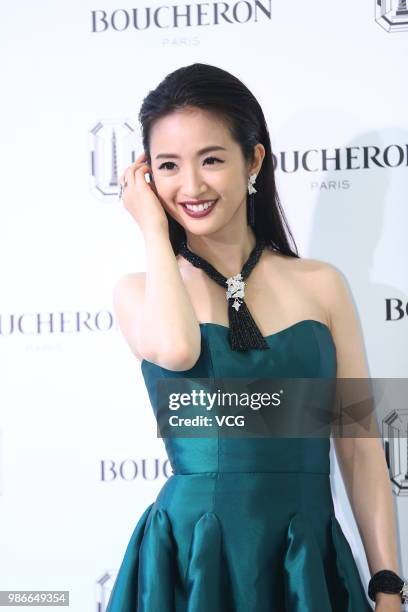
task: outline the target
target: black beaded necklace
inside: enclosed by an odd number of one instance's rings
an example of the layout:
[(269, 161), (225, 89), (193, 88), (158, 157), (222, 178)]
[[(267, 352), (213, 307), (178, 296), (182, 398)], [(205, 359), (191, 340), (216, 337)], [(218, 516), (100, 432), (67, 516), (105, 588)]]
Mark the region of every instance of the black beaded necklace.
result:
[(268, 349), (270, 348), (255, 322), (244, 300), (244, 294), (245, 282), (254, 267), (258, 261), (266, 245), (265, 241), (258, 239), (248, 259), (242, 269), (241, 273), (231, 277), (227, 278), (216, 270), (211, 264), (201, 257), (190, 250), (187, 246), (186, 240), (182, 241), (179, 249), (179, 253), (194, 266), (202, 269), (216, 282), (223, 287), (227, 287), (226, 295), (228, 302), (229, 329), (228, 338), (232, 350), (239, 351), (245, 351), (249, 349)]

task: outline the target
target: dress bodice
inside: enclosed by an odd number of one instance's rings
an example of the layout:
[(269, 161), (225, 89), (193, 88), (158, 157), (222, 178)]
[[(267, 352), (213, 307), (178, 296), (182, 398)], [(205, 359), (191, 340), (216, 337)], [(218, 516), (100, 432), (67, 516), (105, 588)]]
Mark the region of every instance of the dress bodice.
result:
[[(306, 318), (264, 338), (270, 348), (266, 350), (253, 349), (241, 352), (231, 350), (228, 339), (228, 327), (214, 323), (200, 323), (202, 341), (200, 357), (192, 368), (182, 371), (172, 371), (144, 359), (140, 365), (153, 410), (157, 418), (158, 401), (157, 380), (164, 378), (251, 378), (335, 378), (337, 369), (335, 344), (329, 328), (324, 322)], [(164, 437), (164, 443), (174, 474), (213, 472), (307, 472), (330, 473), (329, 454), (330, 442), (328, 438), (277, 438), (181, 437)]]
[[(208, 612), (268, 612), (275, 610), (289, 612), (372, 612), (349, 544), (335, 515), (330, 483), (329, 449), (331, 440), (326, 437), (248, 437), (244, 437), (163, 437), (173, 470), (154, 501), (144, 511), (133, 531), (108, 604), (107, 612), (177, 612)], [(182, 385), (191, 388), (195, 379), (256, 378), (324, 378), (336, 381), (337, 369), (335, 343), (327, 325), (307, 318), (265, 338), (270, 349), (254, 349), (240, 353), (230, 350), (227, 327), (213, 323), (200, 323), (202, 340), (200, 356), (193, 368), (178, 373), (144, 360), (140, 365), (156, 418), (158, 408), (167, 401), (166, 394), (157, 393), (158, 380), (168, 387), (174, 378), (184, 378)], [(302, 418), (302, 405), (309, 405), (310, 395), (299, 393), (300, 405), (291, 395), (283, 411), (296, 421)], [(323, 407), (327, 404), (325, 393), (315, 395)]]
[[(163, 437), (173, 472), (161, 489), (156, 500), (147, 507), (133, 531), (106, 612), (186, 612), (267, 612), (274, 610), (289, 612), (372, 612), (349, 544), (335, 515), (331, 492), (329, 459), (330, 439), (326, 437), (249, 437), (243, 437)], [(227, 326), (213, 323), (200, 323), (202, 341), (199, 359), (191, 369), (177, 372), (168, 370), (146, 360), (141, 361), (142, 372), (155, 415), (167, 398), (156, 388), (171, 385), (171, 379), (184, 378), (178, 383), (191, 389), (195, 379), (256, 378), (296, 378), (336, 380), (337, 369), (335, 343), (327, 325), (308, 318), (266, 337), (269, 348), (237, 352), (230, 350)], [(303, 418), (302, 405), (309, 406), (311, 397), (302, 391), (295, 400), (291, 395), (283, 410), (296, 420)], [(327, 404), (325, 393), (315, 395), (323, 407)]]

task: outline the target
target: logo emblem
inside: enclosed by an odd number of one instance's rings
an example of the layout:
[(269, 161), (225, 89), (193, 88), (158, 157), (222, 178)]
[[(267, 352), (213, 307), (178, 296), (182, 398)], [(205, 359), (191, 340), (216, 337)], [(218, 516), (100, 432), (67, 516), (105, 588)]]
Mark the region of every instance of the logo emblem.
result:
[(408, 422), (408, 409), (393, 409), (382, 421), (384, 448), (394, 493), (398, 496), (408, 496), (408, 446), (407, 442)]
[(408, 13), (407, 0), (375, 0), (375, 16), (376, 22), (388, 32), (399, 32), (408, 30)]
[(97, 580), (97, 612), (105, 612), (108, 604), (109, 600), (118, 572), (113, 570), (107, 572)]
[(111, 120), (104, 120), (99, 122), (90, 130), (91, 146), (90, 175), (92, 183), (91, 188), (94, 194), (101, 199), (117, 199), (119, 191), (119, 177), (126, 168), (135, 161), (135, 131), (129, 121)]

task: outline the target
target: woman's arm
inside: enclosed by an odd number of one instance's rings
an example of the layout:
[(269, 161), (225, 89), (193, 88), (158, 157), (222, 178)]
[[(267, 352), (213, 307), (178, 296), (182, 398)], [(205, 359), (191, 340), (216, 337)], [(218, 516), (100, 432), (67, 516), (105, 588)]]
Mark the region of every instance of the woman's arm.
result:
[(159, 195), (153, 179), (150, 184), (146, 182), (145, 173), (149, 172), (153, 176), (146, 152), (143, 152), (132, 165), (127, 167), (119, 182), (124, 185), (122, 199), (126, 209), (139, 226), (143, 236), (146, 252), (146, 273), (125, 275), (116, 283), (113, 293), (113, 304), (120, 328), (133, 353), (139, 358), (144, 358), (170, 370), (184, 370), (192, 367), (199, 357), (201, 346), (201, 338), (200, 329), (192, 303), (182, 278), (178, 264), (171, 245), (168, 221), (165, 212), (165, 205)]
[(115, 311), (121, 331), (135, 355), (174, 371), (189, 369), (197, 361), (201, 347), (200, 329), (193, 306), (182, 278), (168, 235), (164, 232), (156, 232), (144, 235), (146, 254), (146, 273), (125, 275), (115, 285), (113, 296)]
[[(365, 550), (371, 575), (382, 569), (389, 569), (398, 573), (396, 526), (391, 486), (385, 456), (378, 434), (371, 433), (369, 437), (333, 437), (333, 443), (345, 486)], [(330, 326), (336, 347), (338, 369), (336, 376), (340, 379), (369, 379), (369, 370), (365, 352), (363, 337), (352, 295), (344, 276), (333, 265), (327, 264), (322, 272), (323, 280), (323, 293), (330, 322)], [(401, 606), (401, 601), (399, 595), (379, 593), (376, 599), (376, 604)], [(371, 432), (378, 432), (375, 414), (371, 414)], [(360, 388), (366, 387), (363, 380)], [(345, 387), (350, 383), (346, 380)]]

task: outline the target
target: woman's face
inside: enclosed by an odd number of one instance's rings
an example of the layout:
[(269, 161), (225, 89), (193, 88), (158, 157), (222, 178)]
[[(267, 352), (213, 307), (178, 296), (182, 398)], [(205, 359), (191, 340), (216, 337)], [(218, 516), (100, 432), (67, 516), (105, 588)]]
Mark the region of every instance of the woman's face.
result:
[[(249, 173), (239, 145), (232, 139), (228, 130), (222, 122), (212, 115), (200, 109), (190, 107), (163, 117), (154, 124), (151, 134), (150, 149), (152, 171), (157, 192), (166, 211), (184, 227), (186, 231), (198, 235), (206, 235), (219, 230), (234, 219), (246, 223), (246, 205), (247, 183)], [(182, 202), (196, 202), (200, 200), (217, 201), (205, 216), (191, 217)]]

